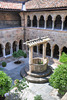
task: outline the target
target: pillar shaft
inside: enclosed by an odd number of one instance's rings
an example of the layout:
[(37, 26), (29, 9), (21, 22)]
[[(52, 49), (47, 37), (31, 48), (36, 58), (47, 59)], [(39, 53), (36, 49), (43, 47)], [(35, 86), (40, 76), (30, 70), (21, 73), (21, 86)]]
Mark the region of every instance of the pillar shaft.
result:
[(19, 45), (17, 45), (16, 50), (17, 52), (19, 49)]
[(31, 22), (31, 28), (33, 26), (32, 23), (32, 19)]
[(3, 48), (3, 57), (5, 57), (5, 48)]
[(54, 21), (53, 19), (52, 26), (52, 30), (54, 30)]
[(33, 47), (29, 47), (29, 70), (31, 73), (32, 69), (31, 63), (32, 65), (33, 61), (32, 63), (33, 55)]
[(44, 21), (45, 25), (44, 23), (45, 27), (44, 27), (46, 30), (46, 24), (47, 20)]
[(44, 43), (43, 46), (43, 59), (45, 59), (46, 55), (46, 43)]
[(53, 58), (53, 50), (51, 48), (51, 58)]
[(37, 20), (37, 28), (39, 28), (39, 20)]
[(37, 54), (39, 54), (39, 45), (37, 45)]
[(13, 54), (13, 49), (11, 44), (10, 54)]
[(63, 25), (64, 27), (63, 22), (62, 20), (61, 31), (63, 30)]

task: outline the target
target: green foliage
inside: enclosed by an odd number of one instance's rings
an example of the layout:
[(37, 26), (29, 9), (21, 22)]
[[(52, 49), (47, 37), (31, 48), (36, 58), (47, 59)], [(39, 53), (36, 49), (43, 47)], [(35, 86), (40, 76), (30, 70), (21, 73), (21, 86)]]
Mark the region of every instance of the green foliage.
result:
[(25, 52), (24, 54), (24, 58), (27, 58), (27, 54)]
[(62, 56), (60, 56), (60, 62), (65, 63), (67, 64), (67, 53), (66, 55), (63, 51)]
[(36, 95), (35, 97), (34, 95), (34, 100), (43, 100), (41, 96), (42, 95)]
[(4, 96), (4, 94), (8, 92), (10, 90), (12, 82), (11, 78), (8, 76), (7, 75), (7, 74), (2, 71), (0, 71), (0, 95), (3, 96)]
[(59, 65), (58, 68), (55, 69), (53, 74), (51, 76), (49, 80), (50, 84), (55, 88), (59, 90), (58, 92), (62, 95), (64, 95), (67, 91), (67, 64), (61, 64), (63, 65)]
[(27, 56), (28, 55), (21, 50), (17, 50), (19, 51), (13, 53), (13, 57), (18, 58), (22, 56), (24, 56), (26, 59)]
[(43, 61), (39, 62), (37, 63), (39, 64), (43, 64)]
[(20, 91), (28, 87), (29, 87), (26, 82), (26, 79), (24, 78), (21, 80), (16, 79), (14, 82), (14, 84), (13, 88), (16, 87), (17, 87), (18, 91), (22, 92)]
[(21, 56), (16, 52), (14, 52), (13, 55), (13, 57), (18, 58)]
[(2, 62), (2, 66), (5, 67), (6, 67), (6, 62)]

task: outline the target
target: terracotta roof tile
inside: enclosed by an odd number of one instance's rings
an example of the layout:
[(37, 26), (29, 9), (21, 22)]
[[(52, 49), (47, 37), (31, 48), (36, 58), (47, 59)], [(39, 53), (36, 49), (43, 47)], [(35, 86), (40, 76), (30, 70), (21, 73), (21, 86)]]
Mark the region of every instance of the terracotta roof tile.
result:
[(21, 9), (22, 8), (22, 4), (21, 3), (17, 3), (5, 2), (1, 2), (0, 0), (0, 8), (7, 9)]
[(59, 7), (63, 7), (67, 6), (67, 0), (33, 0), (26, 2), (26, 9), (35, 9), (42, 8), (46, 8)]

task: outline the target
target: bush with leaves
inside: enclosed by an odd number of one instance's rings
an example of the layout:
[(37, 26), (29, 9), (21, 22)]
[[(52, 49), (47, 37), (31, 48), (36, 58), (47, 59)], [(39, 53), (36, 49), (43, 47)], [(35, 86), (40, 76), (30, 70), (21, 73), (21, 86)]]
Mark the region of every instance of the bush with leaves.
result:
[(16, 79), (14, 82), (14, 86), (11, 88), (17, 87), (18, 91), (22, 92), (20, 91), (26, 88), (29, 87), (27, 83), (26, 84), (26, 79), (24, 78), (21, 80)]
[(67, 53), (66, 55), (63, 51), (62, 56), (60, 56), (60, 62), (65, 63), (67, 64)]
[(20, 62), (19, 59), (22, 55), (23, 56), (26, 58), (27, 56), (28, 55), (21, 50), (17, 50), (19, 51), (13, 53), (13, 57), (18, 59), (16, 60), (18, 61), (15, 61), (19, 63)]
[(53, 74), (51, 76), (49, 80), (49, 81), (51, 85), (52, 86), (57, 89), (58, 89), (58, 92), (62, 95), (64, 95), (67, 91), (67, 64), (61, 64), (63, 65), (59, 65), (58, 68), (55, 69)]
[(6, 62), (2, 62), (2, 66), (5, 67), (6, 67), (7, 63)]
[(12, 81), (10, 77), (8, 76), (7, 75), (7, 74), (2, 71), (0, 71), (0, 95), (3, 96), (4, 96), (4, 94), (8, 92), (10, 90), (12, 83)]
[(42, 95), (36, 95), (35, 97), (34, 95), (34, 100), (43, 100), (41, 96)]

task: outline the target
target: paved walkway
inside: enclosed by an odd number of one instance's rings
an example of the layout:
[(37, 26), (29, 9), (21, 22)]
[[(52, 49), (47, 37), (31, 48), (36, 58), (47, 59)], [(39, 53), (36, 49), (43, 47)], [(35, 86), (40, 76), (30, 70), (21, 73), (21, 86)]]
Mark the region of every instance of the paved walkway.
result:
[(4, 71), (5, 72), (11, 77), (13, 81), (16, 79), (22, 79), (21, 75), (20, 77), (20, 72), (21, 68), (22, 68), (26, 65), (28, 64), (28, 58), (20, 58), (20, 59), (22, 63), (20, 64), (14, 64), (14, 61), (10, 62), (8, 62), (6, 67), (3, 68), (0, 64), (0, 70)]
[[(48, 84), (50, 83), (39, 84), (29, 83), (29, 88), (26, 88), (22, 94), (21, 96), (21, 100), (25, 100), (27, 97), (27, 100), (35, 100), (33, 99), (34, 97), (34, 96), (38, 94), (38, 95), (42, 95), (43, 100), (59, 100), (61, 99), (57, 96), (57, 92), (53, 90), (55, 89)], [(1, 64), (0, 66), (0, 70), (4, 71), (11, 77), (13, 81), (16, 79), (22, 79), (21, 75), (20, 77), (20, 72), (21, 68), (24, 68), (24, 66), (28, 65), (29, 58), (21, 58), (19, 59), (23, 62), (22, 63), (18, 65), (14, 64), (14, 61), (8, 62), (6, 67), (4, 68), (2, 68)], [(15, 100), (15, 99), (9, 99), (11, 100)], [(17, 98), (16, 100), (19, 100)], [(54, 67), (56, 67), (55, 65)]]

